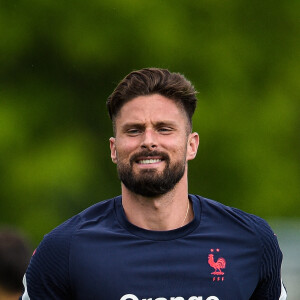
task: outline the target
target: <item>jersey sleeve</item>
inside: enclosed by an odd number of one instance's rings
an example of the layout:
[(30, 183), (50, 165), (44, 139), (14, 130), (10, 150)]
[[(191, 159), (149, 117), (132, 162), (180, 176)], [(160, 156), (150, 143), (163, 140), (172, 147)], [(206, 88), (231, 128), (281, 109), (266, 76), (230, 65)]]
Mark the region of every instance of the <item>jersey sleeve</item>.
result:
[(287, 300), (287, 294), (284, 286), (281, 279), (281, 273), (282, 253), (279, 247), (278, 241), (276, 236), (266, 221), (257, 217), (255, 221), (255, 226), (258, 233), (261, 241), (263, 254), (262, 255), (261, 260), (259, 277), (259, 281), (258, 285), (253, 294), (250, 300)]
[(69, 258), (70, 246), (74, 230), (77, 222), (78, 216), (75, 216), (58, 227), (45, 236), (33, 255), (23, 280), (25, 292), (21, 298), (22, 300), (55, 299), (59, 300), (62, 299), (72, 299), (72, 294), (69, 273)]

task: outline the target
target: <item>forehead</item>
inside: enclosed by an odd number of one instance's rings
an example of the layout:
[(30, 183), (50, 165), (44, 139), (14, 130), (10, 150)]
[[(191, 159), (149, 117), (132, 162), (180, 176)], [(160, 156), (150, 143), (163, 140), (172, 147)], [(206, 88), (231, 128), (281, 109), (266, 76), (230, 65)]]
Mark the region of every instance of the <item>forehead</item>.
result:
[(173, 100), (163, 96), (159, 94), (152, 94), (154, 95), (139, 96), (125, 103), (121, 108), (115, 119), (117, 126), (129, 122), (160, 122), (175, 121), (178, 123), (182, 123), (186, 124), (187, 120), (186, 114), (182, 106), (178, 103)]

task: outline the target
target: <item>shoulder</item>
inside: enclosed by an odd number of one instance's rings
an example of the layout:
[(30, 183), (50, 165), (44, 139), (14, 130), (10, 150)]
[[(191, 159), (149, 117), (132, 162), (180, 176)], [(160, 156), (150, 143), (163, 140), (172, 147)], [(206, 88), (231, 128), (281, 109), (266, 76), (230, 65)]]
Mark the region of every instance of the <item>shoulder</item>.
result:
[(36, 250), (31, 260), (26, 273), (26, 278), (29, 296), (35, 298), (47, 298), (51, 297), (57, 299), (69, 299), (69, 295), (71, 294), (70, 275), (70, 253), (72, 245), (72, 241), (75, 234), (87, 224), (93, 224), (104, 216), (111, 215), (110, 211), (113, 211), (114, 201), (106, 200), (93, 205), (76, 215), (72, 217), (45, 235), (42, 241)]
[(79, 218), (80, 217), (82, 222), (86, 222), (100, 220), (114, 212), (114, 208), (115, 204), (114, 199), (118, 198), (119, 197), (115, 197), (115, 198), (104, 200), (93, 205), (87, 208), (78, 214)]
[(36, 250), (34, 256), (40, 257), (39, 256), (40, 251), (43, 255), (41, 256), (49, 255), (53, 255), (56, 260), (60, 258), (66, 262), (68, 257), (73, 237), (76, 232), (81, 229), (87, 224), (98, 222), (102, 217), (106, 215), (111, 211), (113, 211), (113, 207), (114, 205), (112, 199), (109, 199), (95, 204), (74, 216), (64, 222), (45, 235), (42, 241)]
[(202, 219), (208, 222), (210, 221), (215, 223), (220, 224), (220, 227), (229, 228), (235, 232), (244, 232), (247, 236), (247, 232), (248, 233), (256, 237), (260, 244), (262, 248), (268, 247), (272, 245), (277, 245), (277, 240), (276, 236), (266, 220), (256, 215), (248, 213), (237, 208), (227, 206), (219, 202), (196, 195), (200, 202), (202, 210)]
[(63, 246), (63, 245), (67, 246), (70, 242), (74, 234), (83, 227), (87, 224), (102, 221), (100, 220), (108, 215), (113, 213), (114, 209), (114, 203), (113, 199), (108, 199), (97, 203), (89, 207), (77, 214), (67, 220), (61, 224), (45, 235), (41, 245), (44, 243), (48, 244), (50, 243), (56, 246)]

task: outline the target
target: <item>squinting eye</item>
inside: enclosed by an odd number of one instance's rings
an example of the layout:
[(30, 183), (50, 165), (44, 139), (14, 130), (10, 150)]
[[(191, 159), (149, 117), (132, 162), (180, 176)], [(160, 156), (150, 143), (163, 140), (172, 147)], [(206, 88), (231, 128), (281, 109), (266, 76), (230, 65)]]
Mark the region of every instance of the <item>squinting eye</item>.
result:
[(137, 134), (141, 131), (137, 129), (130, 129), (126, 131), (128, 132), (127, 133), (131, 135)]
[(164, 128), (160, 128), (159, 131), (162, 132), (166, 132), (164, 133), (170, 132), (173, 130), (170, 128), (162, 127)]

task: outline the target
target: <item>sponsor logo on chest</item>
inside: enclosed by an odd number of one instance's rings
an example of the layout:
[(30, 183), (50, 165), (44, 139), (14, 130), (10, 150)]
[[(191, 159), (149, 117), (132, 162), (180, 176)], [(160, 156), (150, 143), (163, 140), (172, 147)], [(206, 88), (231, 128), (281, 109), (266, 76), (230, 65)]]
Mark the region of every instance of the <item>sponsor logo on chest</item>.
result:
[(206, 298), (204, 298), (201, 296), (192, 296), (186, 299), (182, 297), (179, 296), (175, 297), (166, 298), (162, 297), (154, 298), (144, 298), (140, 299), (136, 296), (132, 294), (127, 294), (120, 298), (122, 299), (119, 300), (219, 300), (219, 298), (215, 296), (210, 296)]
[[(211, 268), (213, 268), (213, 271), (211, 273), (213, 282), (214, 281), (224, 281), (225, 277), (224, 275), (225, 275), (224, 269), (226, 268), (226, 261), (223, 257), (219, 257), (219, 255), (220, 249), (216, 248), (218, 249), (210, 249), (210, 252), (208, 256), (208, 263)], [(136, 295), (132, 294), (126, 294), (119, 299), (122, 300), (221, 300), (216, 296), (210, 296), (206, 298), (207, 297), (199, 296), (190, 296), (189, 298), (185, 298), (180, 296), (176, 296), (167, 298), (163, 297), (153, 298), (138, 298)], [(215, 253), (217, 256), (217, 258), (215, 258)]]

